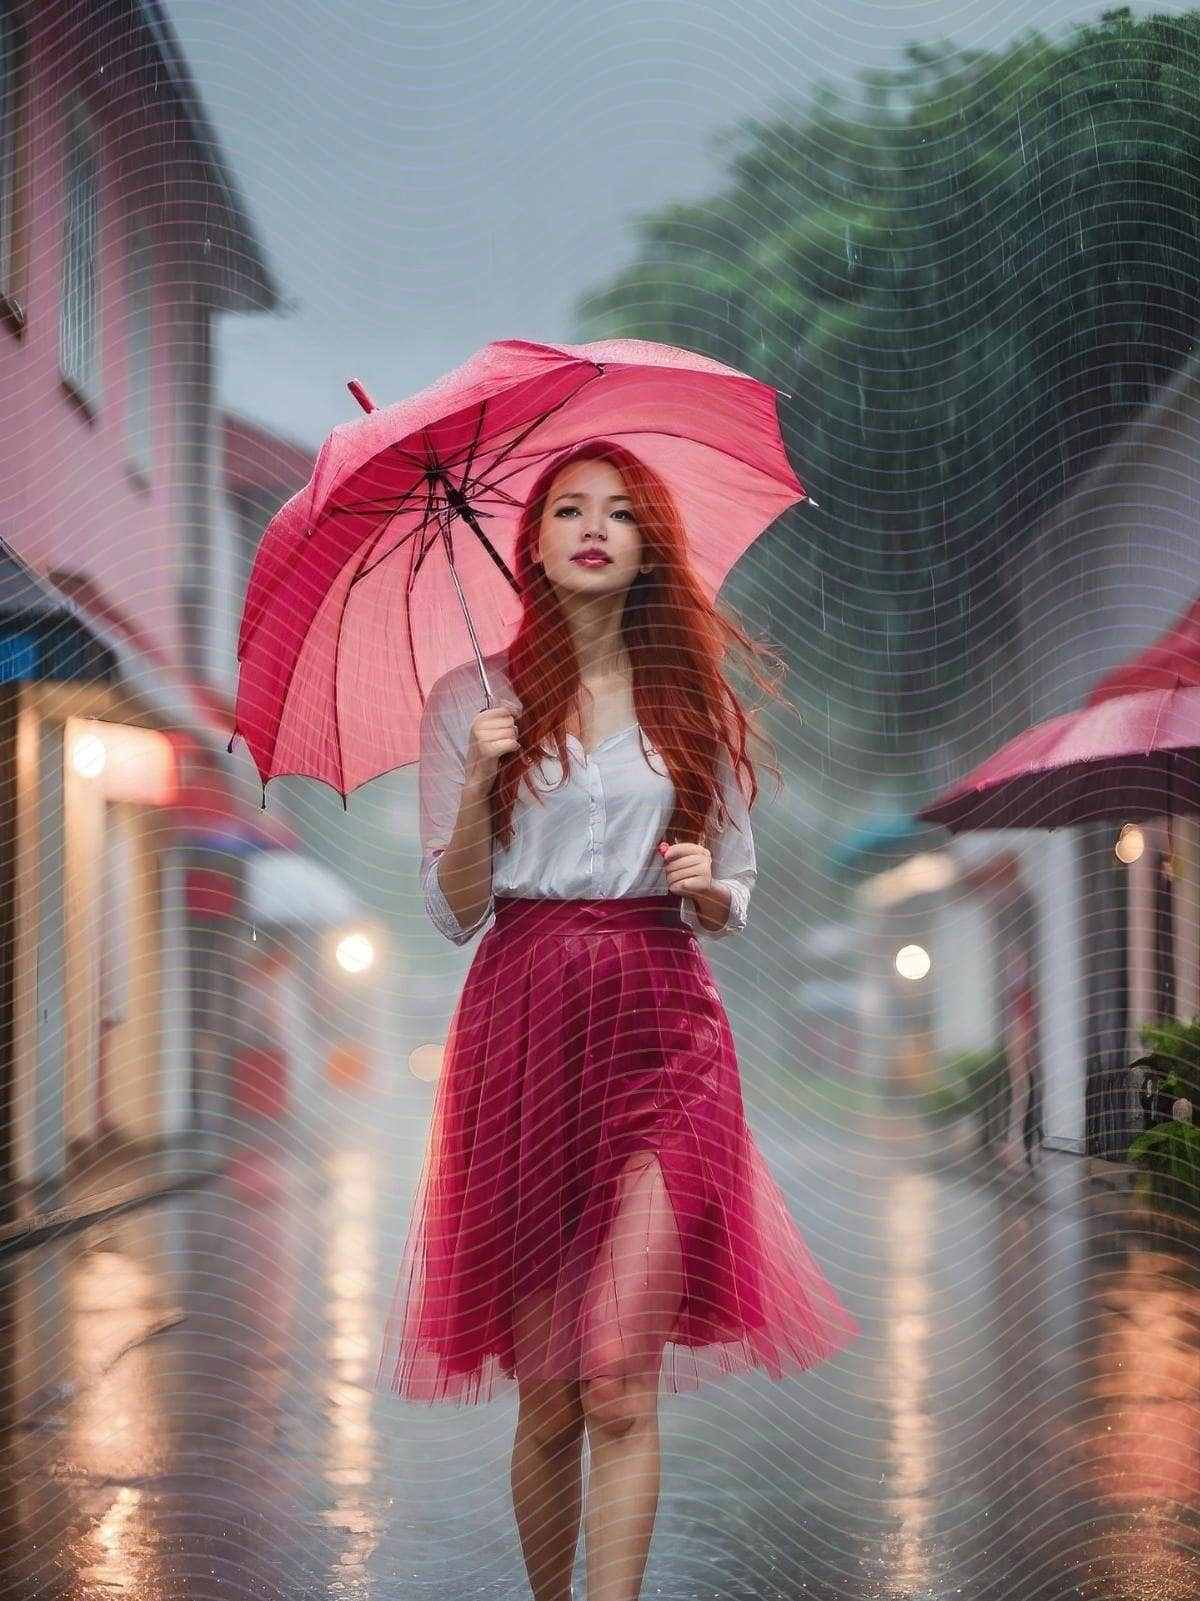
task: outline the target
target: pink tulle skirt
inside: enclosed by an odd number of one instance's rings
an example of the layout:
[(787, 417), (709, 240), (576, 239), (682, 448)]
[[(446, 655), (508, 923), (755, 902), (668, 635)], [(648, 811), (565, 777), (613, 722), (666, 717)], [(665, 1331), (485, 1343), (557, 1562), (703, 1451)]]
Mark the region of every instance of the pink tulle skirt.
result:
[(676, 1393), (723, 1374), (762, 1368), (777, 1380), (835, 1355), (861, 1332), (805, 1246), (745, 1121), (736, 1053), (728, 1018), (700, 942), (679, 916), (679, 897), (667, 895), (603, 900), (496, 898), (495, 922), (479, 943), (451, 1022), (411, 1224), (385, 1328), (376, 1385), (413, 1401), (476, 1404), (509, 1383), (658, 1371), (661, 1385)]

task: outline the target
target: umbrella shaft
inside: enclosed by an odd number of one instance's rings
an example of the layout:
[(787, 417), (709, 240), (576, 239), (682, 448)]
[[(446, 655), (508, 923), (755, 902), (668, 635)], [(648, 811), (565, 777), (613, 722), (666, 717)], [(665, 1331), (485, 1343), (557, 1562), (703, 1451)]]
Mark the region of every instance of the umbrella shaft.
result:
[(515, 577), (481, 527), (470, 503), (457, 486), (453, 484), (443, 471), (437, 475), (446, 497), (447, 503), (470, 527), (515, 594), (520, 595), (520, 589)]
[(443, 522), (441, 528), (442, 539), (445, 545), (450, 571), (468, 629), (488, 709), (492, 708), (495, 704), (474, 625), (457, 572), (454, 559), (452, 542), (447, 524)]

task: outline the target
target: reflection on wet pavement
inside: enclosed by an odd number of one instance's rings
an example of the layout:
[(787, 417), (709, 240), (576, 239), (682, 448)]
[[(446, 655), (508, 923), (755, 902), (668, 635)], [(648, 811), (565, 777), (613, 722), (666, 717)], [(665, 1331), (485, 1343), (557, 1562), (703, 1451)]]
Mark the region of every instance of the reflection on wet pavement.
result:
[[(1200, 1269), (1194, 1248), (1122, 1226), (1118, 1197), (1087, 1180), (1080, 1159), (1046, 1152), (1036, 1186), (936, 1156), (904, 1119), (884, 1113), (870, 1126), (817, 1128), (779, 1118), (758, 1137), (808, 1241), (865, 1330), (843, 1357), (780, 1386), (756, 1374), (662, 1401), (663, 1492), (643, 1594), (669, 1601), (940, 1601), (1183, 1600), (1200, 1594)], [(5, 1595), (91, 1601), (103, 1598), (442, 1598), (526, 1596), (507, 1482), (515, 1394), (480, 1409), (419, 1408), (371, 1391), (378, 1339), (419, 1168), (432, 1088), (413, 1081), (371, 1121), (361, 1103), (315, 1158), (276, 1139), (247, 1143), (225, 1178), (8, 1259), (4, 1272), (6, 1339), (4, 1469)]]

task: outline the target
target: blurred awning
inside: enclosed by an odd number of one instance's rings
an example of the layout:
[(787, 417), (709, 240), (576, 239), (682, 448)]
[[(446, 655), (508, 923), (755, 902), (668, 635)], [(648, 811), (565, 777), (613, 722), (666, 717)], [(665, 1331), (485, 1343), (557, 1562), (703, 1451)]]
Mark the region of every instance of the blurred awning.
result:
[(930, 848), (931, 843), (944, 841), (944, 832), (939, 825), (931, 825), (918, 818), (910, 811), (881, 811), (842, 836), (829, 853), (828, 861), (833, 871), (869, 874), (886, 869), (909, 854)]
[(0, 681), (85, 681), (111, 683), (120, 675), (117, 656), (89, 625), (74, 601), (29, 568), (4, 541), (0, 539)]
[(1088, 692), (1084, 704), (1089, 707), (1123, 695), (1149, 690), (1175, 689), (1200, 685), (1200, 597), (1196, 597), (1165, 633), (1150, 645), (1119, 664), (1097, 680)]
[(919, 809), (918, 816), (955, 832), (1030, 828), (1051, 829), (1096, 821), (1129, 821), (1154, 815), (1200, 814), (1200, 597), (1196, 597), (1160, 638), (1094, 682), (1081, 707), (1036, 723), (1013, 736), (959, 781)]
[(311, 856), (291, 851), (261, 851), (247, 862), (244, 883), (245, 914), (257, 925), (301, 927), (311, 930), (322, 930), (350, 924), (362, 915), (361, 903), (338, 875)]
[(120, 683), (152, 713), (155, 727), (193, 736), (209, 744), (213, 750), (225, 752), (234, 719), (233, 707), (217, 691), (188, 672), (142, 620), (124, 613), (85, 575), (51, 571), (50, 575), (95, 636), (111, 652), (117, 664)]

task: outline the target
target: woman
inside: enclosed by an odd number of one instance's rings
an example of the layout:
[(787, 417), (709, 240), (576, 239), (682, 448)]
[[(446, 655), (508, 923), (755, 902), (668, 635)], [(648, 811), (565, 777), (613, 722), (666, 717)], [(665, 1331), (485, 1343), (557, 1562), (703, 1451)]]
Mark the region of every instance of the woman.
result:
[(512, 647), (487, 659), (499, 705), (484, 711), (473, 659), (435, 683), (424, 707), (419, 773), (425, 902), (436, 927), (460, 945), (493, 919), (477, 950), (449, 1030), (425, 1161), (376, 1381), (415, 1401), (486, 1401), (500, 1381), (516, 1380), (520, 1402), (511, 1465), (515, 1513), (535, 1601), (567, 1598), (580, 1525), (582, 1437), (591, 1454), (585, 1529), (589, 1601), (627, 1601), (638, 1596), (659, 1495), (657, 1392), (760, 1366), (777, 1379), (832, 1356), (860, 1332), (804, 1246), (745, 1123), (734, 1042), (701, 942), (744, 930), (757, 865), (739, 767), (758, 785), (745, 749), (748, 720), (718, 666), (731, 640), (752, 659), (768, 653), (715, 611), (689, 568), (685, 535), (665, 483), (624, 446), (595, 440), (555, 460), (534, 485), (518, 527), (515, 568), (525, 606)]

